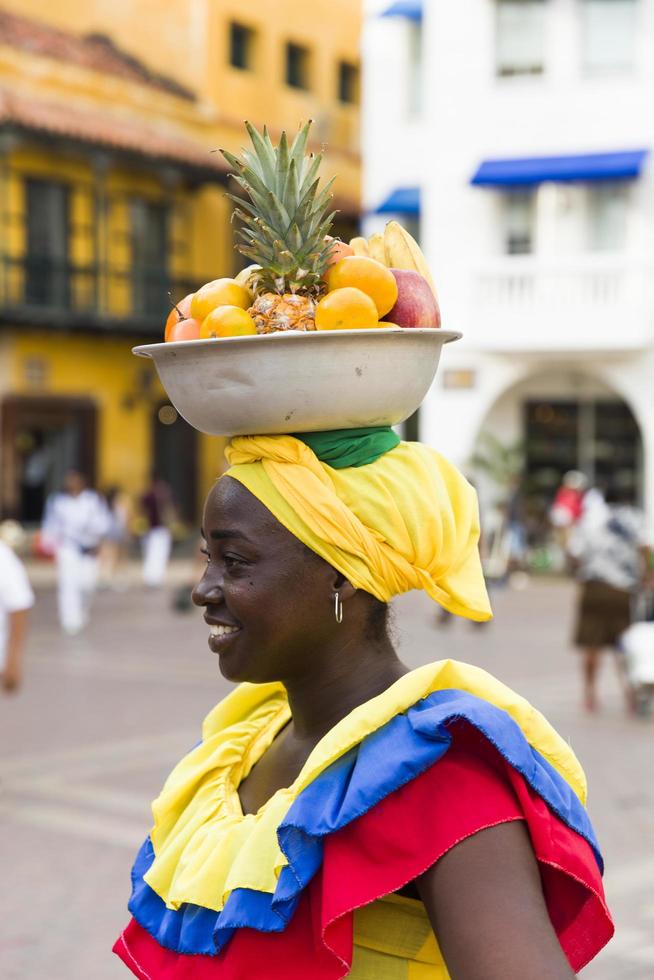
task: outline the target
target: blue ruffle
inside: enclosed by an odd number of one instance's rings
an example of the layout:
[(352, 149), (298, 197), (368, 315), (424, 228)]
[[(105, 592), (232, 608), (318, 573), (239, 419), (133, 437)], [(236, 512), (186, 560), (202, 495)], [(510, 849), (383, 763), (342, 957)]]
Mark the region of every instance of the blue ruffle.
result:
[(133, 890), (128, 908), (138, 923), (163, 946), (180, 953), (215, 955), (223, 949), (237, 928), (248, 927), (267, 932), (282, 932), (291, 918), (302, 893), (322, 864), (323, 839), (364, 814), (395, 790), (414, 779), (439, 760), (453, 740), (447, 725), (462, 719), (478, 729), (566, 825), (589, 841), (601, 871), (603, 866), (599, 848), (586, 810), (564, 778), (527, 742), (521, 729), (505, 711), (476, 696), (457, 690), (442, 690), (429, 695), (370, 735), (319, 775), (295, 800), (277, 830), (280, 847), (288, 862), (281, 872), (274, 895), (247, 889), (235, 889), (220, 912), (186, 904), (177, 911), (167, 909), (164, 902), (143, 879), (155, 856), (149, 837), (139, 852), (132, 871)]

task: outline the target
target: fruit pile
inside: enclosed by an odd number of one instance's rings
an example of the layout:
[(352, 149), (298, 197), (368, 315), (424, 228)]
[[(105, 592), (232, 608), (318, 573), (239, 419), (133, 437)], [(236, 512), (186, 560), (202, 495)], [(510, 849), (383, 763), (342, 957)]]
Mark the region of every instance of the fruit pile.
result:
[(234, 171), (233, 177), (246, 196), (229, 195), (236, 204), (234, 215), (243, 225), (236, 233), (236, 248), (252, 263), (235, 278), (223, 278), (211, 281), (176, 304), (166, 322), (164, 341), (235, 337), (277, 332), (402, 327), (440, 327), (440, 314), (437, 296), (424, 256), (412, 236), (395, 220), (388, 223), (383, 232), (342, 242), (328, 234), (335, 214), (329, 213), (331, 181), (320, 191), (318, 174), (321, 157), (306, 153), (310, 122), (302, 128), (290, 147), (283, 132), (278, 146), (273, 145), (265, 128), (262, 134), (246, 123), (253, 146), (240, 157), (221, 151)]

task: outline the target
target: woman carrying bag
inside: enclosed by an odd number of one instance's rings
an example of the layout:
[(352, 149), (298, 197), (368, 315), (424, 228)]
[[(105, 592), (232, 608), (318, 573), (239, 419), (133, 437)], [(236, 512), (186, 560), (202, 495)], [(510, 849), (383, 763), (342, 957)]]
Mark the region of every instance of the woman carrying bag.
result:
[(642, 585), (651, 584), (652, 573), (649, 567), (651, 549), (646, 538), (643, 514), (633, 505), (631, 495), (614, 488), (605, 494), (606, 509), (601, 518), (587, 522), (583, 520), (577, 525), (570, 541), (569, 550), (580, 584), (574, 634), (574, 645), (581, 651), (584, 686), (584, 704), (587, 711), (593, 712), (598, 709), (596, 686), (600, 660), (603, 649), (607, 647), (613, 650), (628, 712), (634, 711), (634, 696), (622, 653), (621, 638), (631, 625), (633, 600)]

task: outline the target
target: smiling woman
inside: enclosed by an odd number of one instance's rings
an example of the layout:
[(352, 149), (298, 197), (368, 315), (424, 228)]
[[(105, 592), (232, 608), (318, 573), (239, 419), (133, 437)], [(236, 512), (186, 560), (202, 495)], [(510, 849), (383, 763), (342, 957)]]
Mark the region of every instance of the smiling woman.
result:
[(130, 922), (114, 948), (136, 976), (153, 980), (337, 980), (341, 977), (420, 980), (564, 980), (583, 967), (609, 939), (613, 928), (603, 897), (599, 848), (585, 810), (585, 777), (571, 749), (529, 704), (480, 669), (446, 660), (411, 671), (399, 660), (386, 629), (387, 604), (394, 595), (419, 587), (450, 611), (481, 622), (491, 616), (477, 550), (478, 530), (476, 494), (462, 476), (433, 449), (368, 432), (320, 437), (236, 437), (226, 451), (231, 467), (210, 492), (203, 517), (207, 570), (192, 594), (209, 628), (208, 642), (225, 677), (240, 683), (205, 719), (201, 741), (174, 769), (153, 807), (154, 825), (134, 864)]
[[(263, 505), (240, 483), (228, 476), (216, 484), (207, 502), (205, 513), (207, 572), (193, 592), (194, 603), (204, 608), (204, 619), (210, 627), (209, 647), (220, 656), (220, 670), (229, 680), (261, 683), (282, 680), (287, 687), (292, 686), (294, 677), (304, 675), (307, 665), (307, 640), (312, 637), (321, 638), (314, 648), (311, 668), (317, 675), (336, 666), (344, 638), (352, 632), (368, 634), (380, 604), (371, 594), (354, 590), (344, 576), (310, 550), (280, 524)], [(347, 619), (339, 624), (334, 614), (336, 595), (341, 603), (347, 602)], [(330, 633), (335, 649), (325, 642)], [(397, 661), (389, 644), (386, 650)], [(375, 650), (377, 661), (382, 655)]]

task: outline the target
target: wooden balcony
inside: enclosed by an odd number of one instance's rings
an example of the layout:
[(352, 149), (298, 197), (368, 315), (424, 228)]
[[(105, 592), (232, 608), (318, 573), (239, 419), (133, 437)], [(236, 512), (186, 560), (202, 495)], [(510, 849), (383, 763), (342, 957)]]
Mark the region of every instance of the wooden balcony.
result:
[(0, 324), (16, 324), (72, 330), (137, 333), (158, 336), (171, 306), (171, 300), (175, 301), (197, 288), (200, 283), (170, 277), (160, 269), (138, 268), (120, 268), (99, 264), (77, 265), (44, 257), (26, 256), (19, 259), (0, 254)]

